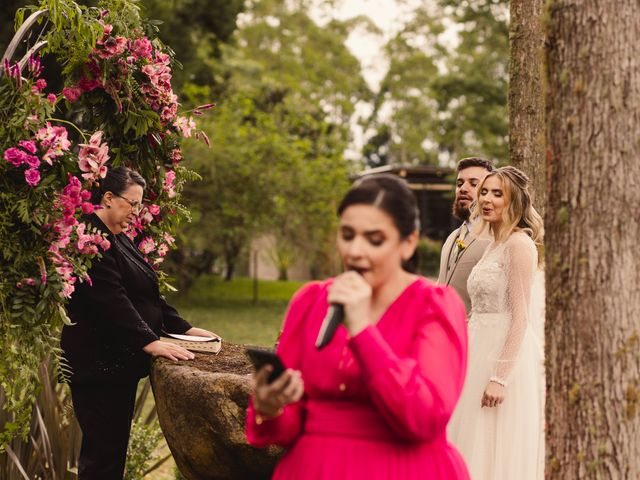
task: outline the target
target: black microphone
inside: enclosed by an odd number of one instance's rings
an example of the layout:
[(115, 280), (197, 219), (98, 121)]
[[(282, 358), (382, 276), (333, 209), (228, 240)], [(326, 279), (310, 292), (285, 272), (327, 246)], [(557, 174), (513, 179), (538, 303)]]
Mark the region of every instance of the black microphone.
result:
[(344, 316), (344, 306), (341, 304), (331, 303), (323, 321), (315, 344), (317, 349), (322, 349), (331, 341), (339, 325), (343, 322)]

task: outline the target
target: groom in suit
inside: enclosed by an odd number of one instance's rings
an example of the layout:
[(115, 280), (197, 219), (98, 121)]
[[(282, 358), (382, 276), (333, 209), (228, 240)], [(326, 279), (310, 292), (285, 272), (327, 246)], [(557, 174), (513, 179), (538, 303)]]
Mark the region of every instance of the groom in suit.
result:
[(489, 161), (479, 157), (469, 157), (459, 161), (457, 168), (456, 193), (453, 209), (453, 215), (463, 222), (461, 226), (452, 232), (445, 242), (442, 249), (438, 283), (452, 286), (458, 293), (464, 302), (468, 315), (472, 307), (467, 289), (467, 280), (472, 269), (480, 259), (491, 240), (487, 238), (476, 238), (472, 232), (472, 225), (470, 221), (470, 205), (477, 200), (477, 188), (487, 174), (493, 170), (493, 166)]

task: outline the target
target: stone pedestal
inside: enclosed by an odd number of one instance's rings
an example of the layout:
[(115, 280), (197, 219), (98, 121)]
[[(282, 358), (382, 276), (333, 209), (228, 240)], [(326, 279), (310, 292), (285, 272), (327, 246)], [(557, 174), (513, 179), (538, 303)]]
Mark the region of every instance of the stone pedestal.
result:
[(193, 361), (175, 363), (162, 358), (155, 361), (152, 368), (151, 378), (160, 424), (176, 463), (182, 474), (189, 480), (214, 480), (269, 479), (282, 450), (275, 447), (256, 449), (247, 444), (244, 432), (245, 414), (249, 396), (250, 378), (253, 368), (244, 355), (244, 346), (224, 343), (219, 355), (197, 354)]

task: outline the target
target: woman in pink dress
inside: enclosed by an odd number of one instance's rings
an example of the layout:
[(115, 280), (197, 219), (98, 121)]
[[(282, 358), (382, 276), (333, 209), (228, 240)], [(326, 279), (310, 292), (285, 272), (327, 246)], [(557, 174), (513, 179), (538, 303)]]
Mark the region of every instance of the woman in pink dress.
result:
[[(246, 430), (249, 443), (255, 446), (281, 445), (287, 448), (274, 473), (274, 479), (456, 480), (469, 478), (461, 455), (446, 440), (446, 426), (460, 394), (466, 370), (467, 342), (464, 306), (452, 289), (435, 285), (405, 269), (413, 259), (418, 238), (416, 198), (403, 181), (391, 175), (367, 176), (349, 191), (339, 206), (340, 223), (337, 244), (346, 272), (333, 279), (308, 284), (295, 294), (287, 313), (277, 352), (288, 369), (270, 384), (266, 381), (272, 367), (265, 366), (255, 375), (255, 393), (248, 408)], [(344, 305), (344, 322), (325, 349), (316, 349), (315, 342), (330, 303)]]

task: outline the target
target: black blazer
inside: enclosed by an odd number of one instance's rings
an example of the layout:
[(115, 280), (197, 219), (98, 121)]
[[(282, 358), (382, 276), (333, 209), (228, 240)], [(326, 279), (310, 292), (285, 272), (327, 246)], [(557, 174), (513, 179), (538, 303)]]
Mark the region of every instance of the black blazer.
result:
[(113, 235), (96, 214), (86, 217), (87, 223), (108, 235), (111, 246), (99, 260), (95, 260), (89, 272), (92, 285), (86, 282), (78, 284), (66, 308), (73, 325), (63, 327), (61, 342), (63, 353), (63, 363), (70, 367), (71, 373), (67, 377), (71, 382), (110, 381), (116, 382), (142, 378), (149, 374), (150, 358), (141, 348), (158, 339), (161, 332), (183, 333), (192, 327), (160, 295), (156, 273), (146, 262), (133, 243), (122, 233)]

